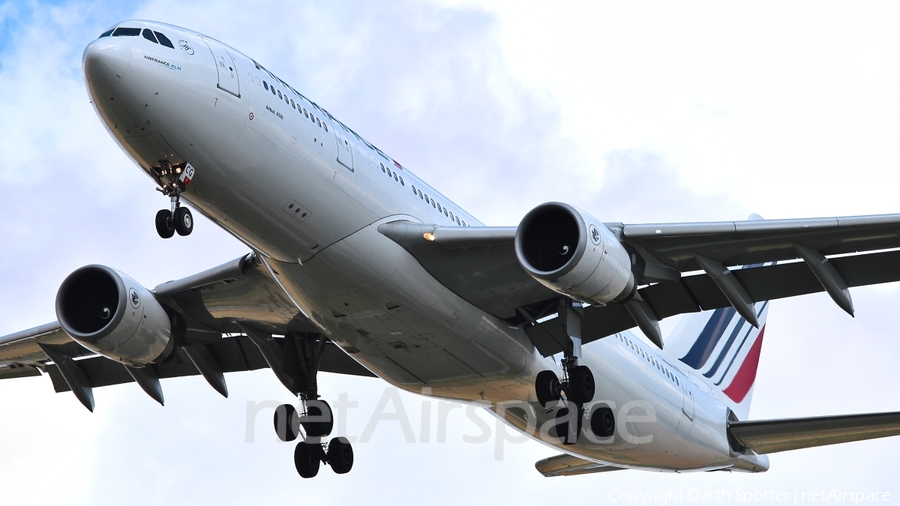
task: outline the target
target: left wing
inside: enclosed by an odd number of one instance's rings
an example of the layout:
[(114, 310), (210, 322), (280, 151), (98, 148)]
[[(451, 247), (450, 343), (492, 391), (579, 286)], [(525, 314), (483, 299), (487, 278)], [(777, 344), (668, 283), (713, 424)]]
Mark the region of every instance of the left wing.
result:
[[(669, 224), (602, 224), (630, 255), (638, 298), (645, 303), (647, 317), (654, 321), (674, 315), (732, 306), (749, 321), (754, 321), (751, 306), (755, 302), (825, 291), (848, 313), (854, 312), (848, 287), (898, 281), (900, 277), (900, 214), (856, 217)], [(405, 248), (432, 275), (457, 295), (483, 310), (516, 325), (525, 324), (528, 335), (544, 357), (563, 351), (567, 338), (560, 323), (554, 319), (537, 321), (558, 311), (556, 301), (563, 295), (549, 288), (547, 280), (539, 281), (528, 273), (516, 251), (517, 227), (449, 227), (400, 221), (380, 225), (379, 231)], [(582, 327), (582, 341), (586, 343), (639, 325), (638, 315), (625, 304), (613, 301), (586, 307)], [(550, 225), (544, 234), (556, 233)]]
[[(291, 369), (299, 358), (294, 336), (300, 333), (318, 333), (318, 329), (305, 318), (272, 279), (263, 264), (251, 254), (218, 267), (183, 279), (162, 284), (153, 291), (153, 296), (171, 317), (177, 346), (167, 360), (138, 369), (130, 367), (95, 353), (77, 343), (55, 322), (0, 338), (0, 379), (32, 376), (49, 375), (57, 392), (72, 391), (86, 407), (93, 410), (92, 388), (136, 381), (145, 392), (162, 404), (164, 400), (158, 379), (202, 374), (217, 391), (227, 396), (224, 373), (271, 367), (278, 378), (288, 389), (295, 393), (303, 388), (302, 381)], [(322, 341), (317, 357), (319, 371), (375, 377), (331, 342)]]

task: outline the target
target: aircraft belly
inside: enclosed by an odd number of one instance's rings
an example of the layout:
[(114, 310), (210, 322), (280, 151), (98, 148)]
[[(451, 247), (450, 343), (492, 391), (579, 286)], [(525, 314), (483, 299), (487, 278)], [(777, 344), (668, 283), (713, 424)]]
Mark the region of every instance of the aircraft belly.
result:
[(483, 313), (454, 295), (428, 275), (421, 266), (398, 245), (376, 231), (379, 222), (367, 227), (331, 246), (303, 265), (274, 263), (270, 266), (280, 274), (276, 278), (304, 311), (335, 342), (357, 360), (391, 383), (414, 392), (428, 386), (434, 395), (463, 399), (499, 402), (515, 399), (526, 399), (533, 394), (533, 377), (539, 370), (531, 343), (520, 329), (513, 329), (503, 322)]

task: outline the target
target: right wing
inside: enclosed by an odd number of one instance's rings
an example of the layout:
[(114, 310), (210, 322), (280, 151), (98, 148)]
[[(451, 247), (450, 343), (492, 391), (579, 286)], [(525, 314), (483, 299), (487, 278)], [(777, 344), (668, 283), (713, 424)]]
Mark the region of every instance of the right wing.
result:
[[(158, 302), (181, 322), (179, 343), (173, 354), (163, 362), (147, 366), (142, 370), (150, 376), (150, 387), (143, 383), (144, 377), (135, 377), (133, 369), (94, 353), (72, 340), (57, 322), (47, 324), (0, 338), (0, 379), (49, 374), (56, 392), (73, 391), (89, 409), (93, 408), (91, 388), (137, 381), (157, 402), (164, 403), (157, 379), (202, 374), (222, 395), (227, 395), (223, 373), (272, 367), (277, 377), (292, 392), (299, 391), (301, 380), (291, 373), (291, 364), (296, 362), (296, 345), (287, 342), (297, 333), (319, 333), (288, 298), (254, 255), (250, 254), (223, 265), (183, 279), (162, 284), (153, 291)], [(327, 341), (322, 343), (318, 371), (374, 377), (372, 373), (352, 359), (335, 345)], [(197, 359), (210, 367), (196, 366)], [(65, 363), (62, 371), (57, 362)]]
[[(657, 320), (679, 314), (733, 306), (739, 311), (756, 302), (825, 291), (845, 310), (853, 313), (848, 288), (900, 280), (900, 214), (853, 217), (660, 224), (604, 224), (631, 254), (640, 297), (645, 302), (651, 319)], [(558, 319), (543, 319), (556, 312), (559, 295), (531, 277), (521, 265), (514, 249), (517, 227), (447, 227), (403, 221), (382, 224), (378, 230), (408, 251), (428, 272), (450, 290), (477, 307), (514, 325), (524, 325), (532, 341), (544, 357), (562, 352), (569, 339)], [(639, 325), (624, 303), (586, 306), (581, 330), (584, 344)], [(743, 291), (743, 302), (733, 295)]]
[(900, 435), (900, 412), (845, 415), (819, 417), (756, 421), (731, 421), (728, 426), (729, 439), (758, 454), (764, 454), (813, 447)]

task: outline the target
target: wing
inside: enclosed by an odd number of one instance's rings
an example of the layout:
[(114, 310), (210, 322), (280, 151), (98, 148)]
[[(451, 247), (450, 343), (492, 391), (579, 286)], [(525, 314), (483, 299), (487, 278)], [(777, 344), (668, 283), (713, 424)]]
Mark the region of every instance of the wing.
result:
[(742, 446), (759, 454), (765, 454), (805, 448), (900, 435), (900, 411), (890, 413), (845, 415), (809, 418), (757, 421), (735, 421), (729, 423), (728, 430), (732, 440), (738, 442)]
[[(178, 346), (166, 361), (139, 369), (131, 368), (92, 352), (77, 343), (55, 322), (0, 338), (0, 379), (49, 374), (56, 392), (73, 391), (89, 409), (93, 408), (92, 388), (135, 381), (158, 402), (164, 403), (158, 379), (202, 374), (221, 394), (228, 396), (223, 373), (270, 367), (289, 390), (296, 393), (304, 388), (303, 379), (292, 373), (298, 359), (294, 337), (300, 333), (318, 333), (318, 329), (309, 322), (273, 280), (264, 266), (251, 254), (210, 270), (183, 279), (162, 284), (153, 291), (154, 296), (176, 323), (173, 329)], [(375, 377), (331, 342), (322, 341), (317, 357), (320, 371)]]
[(545, 477), (570, 476), (622, 470), (626, 469), (609, 465), (596, 463), (591, 461), (565, 454), (561, 454), (556, 456), (538, 461), (535, 465), (536, 469)]
[[(650, 318), (656, 320), (679, 314), (730, 306), (753, 322), (751, 304), (755, 302), (825, 291), (845, 310), (852, 314), (853, 309), (848, 288), (900, 280), (900, 214), (855, 217), (668, 224), (604, 224), (631, 255), (640, 298), (646, 303)], [(525, 324), (528, 335), (545, 357), (562, 351), (568, 338), (558, 320), (541, 320), (556, 312), (558, 294), (533, 278), (522, 266), (515, 253), (516, 227), (448, 227), (400, 221), (381, 225), (379, 231), (405, 248), (423, 267), (450, 290), (477, 307), (514, 325)], [(637, 326), (637, 317), (625, 304), (613, 303), (586, 307), (581, 336), (585, 343)]]

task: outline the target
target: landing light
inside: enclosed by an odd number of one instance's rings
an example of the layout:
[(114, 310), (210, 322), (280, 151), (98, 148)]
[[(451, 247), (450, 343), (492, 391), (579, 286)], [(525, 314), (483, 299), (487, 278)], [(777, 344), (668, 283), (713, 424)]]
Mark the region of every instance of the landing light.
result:
[(423, 236), (425, 240), (432, 242), (435, 240), (435, 237), (433, 233), (431, 232), (425, 232)]

